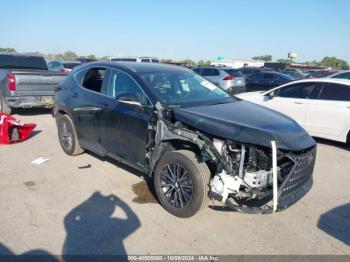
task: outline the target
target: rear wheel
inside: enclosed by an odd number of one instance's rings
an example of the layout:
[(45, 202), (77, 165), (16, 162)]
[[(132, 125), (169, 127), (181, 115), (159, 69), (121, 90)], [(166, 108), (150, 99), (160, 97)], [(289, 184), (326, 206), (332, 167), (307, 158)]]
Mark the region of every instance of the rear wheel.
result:
[(179, 150), (166, 153), (160, 160), (155, 169), (154, 180), (155, 191), (160, 202), (165, 209), (172, 214), (179, 217), (191, 217), (207, 205), (209, 186), (210, 172), (205, 162), (199, 162), (196, 156), (193, 152), (186, 150)]
[(5, 102), (5, 101), (4, 97), (0, 95), (0, 112), (5, 113), (9, 115), (10, 115), (12, 111), (11, 107), (8, 106)]
[(56, 118), (58, 130), (58, 135), (60, 143), (62, 148), (65, 153), (72, 156), (81, 154), (85, 151), (80, 147), (76, 134), (73, 123), (69, 116), (65, 114), (66, 115), (58, 115)]

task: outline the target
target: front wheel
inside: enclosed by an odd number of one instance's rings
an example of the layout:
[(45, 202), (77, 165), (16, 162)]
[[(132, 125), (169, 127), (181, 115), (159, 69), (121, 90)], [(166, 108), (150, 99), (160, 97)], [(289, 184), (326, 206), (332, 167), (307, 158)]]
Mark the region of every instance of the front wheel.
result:
[(64, 152), (69, 155), (73, 155), (72, 156), (81, 154), (85, 151), (80, 147), (76, 134), (73, 123), (69, 116), (65, 114), (66, 115), (58, 115), (56, 119), (57, 122), (58, 132), (59, 141)]
[(204, 207), (207, 205), (209, 186), (210, 172), (205, 162), (199, 162), (196, 155), (192, 151), (184, 150), (179, 150), (166, 153), (157, 164), (154, 175), (154, 185), (157, 196), (161, 204), (167, 211), (176, 216), (185, 218), (193, 216)]

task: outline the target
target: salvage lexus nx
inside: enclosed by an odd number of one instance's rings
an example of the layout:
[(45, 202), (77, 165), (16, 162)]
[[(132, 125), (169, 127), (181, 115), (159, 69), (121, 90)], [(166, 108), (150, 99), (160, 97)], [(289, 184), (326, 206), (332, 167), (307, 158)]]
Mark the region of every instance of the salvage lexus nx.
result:
[(316, 143), (300, 125), (290, 118), (271, 110), (231, 96), (207, 80), (185, 68), (170, 65), (122, 62), (95, 62), (76, 67), (63, 83), (56, 87), (54, 114), (57, 123), (59, 140), (64, 152), (70, 155), (78, 155), (87, 150), (102, 156), (111, 157), (142, 171), (153, 180), (155, 192), (161, 205), (174, 216), (189, 217), (195, 214), (205, 206), (209, 198), (217, 199), (236, 211), (256, 213), (267, 213), (284, 209), (297, 201), (308, 192), (312, 184), (312, 176), (316, 154)]

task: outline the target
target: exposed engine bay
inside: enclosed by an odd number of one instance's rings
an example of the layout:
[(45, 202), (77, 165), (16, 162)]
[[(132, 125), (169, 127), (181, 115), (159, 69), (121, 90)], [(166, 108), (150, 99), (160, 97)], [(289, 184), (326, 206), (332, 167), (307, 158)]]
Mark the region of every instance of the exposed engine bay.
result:
[(174, 119), (171, 108), (163, 108), (161, 104), (157, 103), (157, 110), (149, 124), (148, 141), (146, 151), (146, 170), (148, 174), (152, 175), (153, 170), (164, 151), (185, 147), (195, 151), (202, 161), (206, 162), (211, 171), (210, 192), (211, 197), (224, 203), (233, 210), (248, 213), (268, 213), (285, 208), (297, 200), (310, 189), (312, 182), (312, 173), (315, 157), (315, 147), (303, 152), (288, 152), (277, 150), (276, 141), (271, 141), (271, 147), (257, 145), (226, 139), (217, 138), (201, 132)]

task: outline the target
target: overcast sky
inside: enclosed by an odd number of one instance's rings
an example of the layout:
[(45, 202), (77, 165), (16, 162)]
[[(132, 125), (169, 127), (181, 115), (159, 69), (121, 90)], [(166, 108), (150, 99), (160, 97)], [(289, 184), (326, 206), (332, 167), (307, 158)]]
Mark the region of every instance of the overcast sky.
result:
[(234, 58), (250, 58), (256, 55), (271, 54), (274, 59), (286, 58), (288, 51), (295, 51), (298, 55), (297, 61), (319, 60), (326, 56), (336, 56), (350, 62), (350, 0), (198, 0), (101, 0), (97, 1), (69, 0), (12, 0), (10, 1), (1, 1), (0, 34), (0, 47), (13, 47), (19, 51), (28, 52), (39, 51), (45, 53), (57, 53), (71, 50), (81, 55), (94, 54), (98, 56), (111, 55), (149, 55), (164, 58), (182, 59), (186, 58), (215, 60), (219, 56), (223, 56), (227, 59)]

